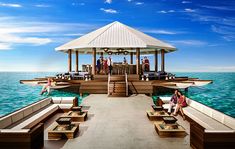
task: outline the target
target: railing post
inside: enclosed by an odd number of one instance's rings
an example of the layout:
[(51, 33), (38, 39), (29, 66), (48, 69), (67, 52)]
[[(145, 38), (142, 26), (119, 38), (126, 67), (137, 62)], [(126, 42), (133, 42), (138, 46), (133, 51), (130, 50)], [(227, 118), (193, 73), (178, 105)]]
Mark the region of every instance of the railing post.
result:
[(108, 86), (107, 84), (108, 88), (108, 95), (110, 95), (109, 87), (110, 85), (110, 72), (108, 75)]
[(125, 77), (126, 87), (126, 96), (128, 96), (128, 82), (127, 73), (125, 73)]

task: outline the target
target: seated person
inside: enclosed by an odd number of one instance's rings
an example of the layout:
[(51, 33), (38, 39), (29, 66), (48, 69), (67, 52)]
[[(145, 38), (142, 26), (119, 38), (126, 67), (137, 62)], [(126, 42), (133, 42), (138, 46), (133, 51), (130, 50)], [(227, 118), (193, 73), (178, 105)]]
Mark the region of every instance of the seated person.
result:
[(177, 102), (178, 91), (177, 88), (174, 92), (174, 94), (173, 94), (169, 103), (168, 114), (171, 114), (172, 107), (176, 106)]
[(185, 116), (183, 111), (183, 107), (186, 107), (187, 105), (186, 101), (186, 97), (180, 92), (178, 90), (178, 98), (176, 107), (173, 115), (176, 116), (176, 113), (180, 110), (181, 113), (184, 120), (185, 120)]

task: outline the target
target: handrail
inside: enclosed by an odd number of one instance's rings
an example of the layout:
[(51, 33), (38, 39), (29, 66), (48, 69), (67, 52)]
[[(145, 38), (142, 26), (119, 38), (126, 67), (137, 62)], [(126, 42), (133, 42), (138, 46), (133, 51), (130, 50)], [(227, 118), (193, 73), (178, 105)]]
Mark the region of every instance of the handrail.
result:
[(126, 89), (126, 96), (128, 96), (128, 86), (127, 73), (125, 73), (125, 77)]
[(108, 86), (107, 84), (108, 88), (108, 95), (110, 95), (109, 87), (110, 85), (110, 72), (108, 75)]

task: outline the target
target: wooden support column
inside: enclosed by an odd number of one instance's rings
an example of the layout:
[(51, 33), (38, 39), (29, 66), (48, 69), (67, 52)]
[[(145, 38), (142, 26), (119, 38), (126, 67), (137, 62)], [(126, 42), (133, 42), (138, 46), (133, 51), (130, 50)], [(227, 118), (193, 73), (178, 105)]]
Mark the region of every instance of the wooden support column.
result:
[(158, 51), (156, 49), (155, 54), (155, 72), (158, 72)]
[(164, 72), (165, 72), (165, 52), (163, 48), (161, 51), (161, 71)]
[(140, 72), (140, 48), (137, 48), (136, 51), (136, 74), (138, 74), (139, 76)]
[(71, 72), (72, 70), (72, 50), (70, 48), (68, 51), (68, 72)]
[(77, 50), (76, 52), (76, 72), (80, 71), (79, 70), (79, 54)]
[(133, 52), (130, 52), (130, 64), (133, 64)]
[(96, 73), (96, 48), (92, 48), (92, 75), (95, 75)]

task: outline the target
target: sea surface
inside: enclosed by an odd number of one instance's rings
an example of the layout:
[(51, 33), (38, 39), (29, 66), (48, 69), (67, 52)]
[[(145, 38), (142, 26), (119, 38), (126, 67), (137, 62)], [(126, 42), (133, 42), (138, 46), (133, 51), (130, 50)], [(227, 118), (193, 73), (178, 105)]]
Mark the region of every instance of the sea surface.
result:
[[(173, 73), (177, 76), (187, 76), (193, 78), (198, 78), (204, 80), (213, 80), (213, 83), (200, 87), (190, 87), (188, 91), (189, 92), (183, 92), (188, 98), (192, 99), (212, 108), (224, 113), (225, 114), (231, 116), (235, 118), (235, 72), (222, 73), (215, 73), (209, 72), (211, 73), (199, 72), (195, 73), (195, 72), (191, 73), (184, 72), (180, 73)], [(158, 95), (161, 96), (171, 96), (171, 94), (165, 94), (163, 95)]]
[(41, 86), (33, 86), (22, 84), (20, 84), (20, 80), (29, 80), (34, 78), (38, 78), (48, 76), (56, 76), (54, 75), (58, 73), (38, 73), (26, 72), (28, 73), (22, 72), (0, 72), (0, 116), (1, 116), (5, 115), (30, 104), (37, 101), (50, 96), (57, 97), (75, 97), (75, 96), (79, 98), (79, 103), (81, 103), (82, 98), (79, 97), (79, 94), (70, 93), (54, 90), (53, 90), (49, 96), (46, 96), (46, 94), (40, 96), (40, 92), (42, 88)]
[[(205, 105), (222, 112), (235, 118), (235, 73), (188, 73), (174, 73), (178, 76), (186, 76), (203, 79), (209, 80), (213, 80), (213, 83), (202, 87), (190, 87), (187, 93), (185, 92), (186, 96)], [(29, 104), (49, 96), (39, 94), (41, 90), (41, 86), (31, 86), (23, 84), (20, 84), (19, 80), (23, 80), (32, 79), (38, 77), (53, 76), (58, 73), (38, 73), (32, 72), (34, 73), (28, 72), (0, 72), (0, 116), (10, 113)], [(82, 99), (79, 94), (69, 93), (55, 90), (51, 92), (50, 96), (56, 97), (61, 96), (67, 97), (70, 96), (77, 96), (79, 99), (79, 103), (81, 103)], [(170, 96), (165, 94), (164, 96)]]

